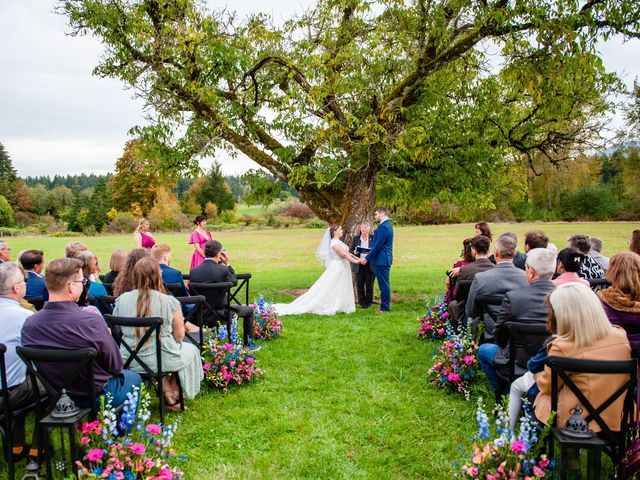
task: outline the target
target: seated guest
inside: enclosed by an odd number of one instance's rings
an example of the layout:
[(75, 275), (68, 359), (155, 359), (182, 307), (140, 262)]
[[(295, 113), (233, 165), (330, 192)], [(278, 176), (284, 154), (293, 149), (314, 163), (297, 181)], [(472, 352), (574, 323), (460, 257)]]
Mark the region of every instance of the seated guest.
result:
[[(219, 241), (213, 240), (206, 243), (204, 248), (205, 258), (204, 262), (190, 271), (190, 283), (212, 283), (231, 282), (237, 285), (237, 278), (234, 269), (231, 267), (228, 254), (222, 250), (222, 246)], [(253, 351), (259, 350), (259, 345), (253, 343), (254, 323), (254, 312), (252, 308), (248, 306), (231, 304), (231, 311), (244, 319), (243, 326), (243, 343)], [(221, 317), (224, 313), (224, 310), (227, 300), (225, 295), (218, 295), (217, 292), (211, 295), (206, 295), (207, 301), (216, 311)], [(218, 322), (213, 314), (210, 318), (205, 320), (211, 327)]]
[(135, 248), (129, 252), (124, 268), (119, 272), (113, 285), (113, 295), (118, 296), (126, 292), (133, 290), (133, 270), (137, 262), (142, 258), (150, 256), (150, 250), (145, 248)]
[[(601, 279), (605, 278), (604, 268), (593, 258), (589, 256), (590, 248), (590, 240), (588, 236), (584, 234), (578, 234), (570, 237), (568, 242), (570, 247), (577, 248), (584, 256), (583, 260), (582, 260), (578, 274), (581, 278), (588, 279)], [(596, 291), (602, 288), (601, 286), (597, 286), (592, 289)]]
[(590, 249), (589, 256), (598, 262), (602, 267), (606, 271), (609, 265), (609, 257), (606, 257), (601, 254), (603, 243), (601, 239), (597, 237), (590, 237)]
[(7, 262), (10, 258), (10, 250), (11, 250), (7, 242), (2, 240), (0, 240), (0, 264)]
[(68, 258), (74, 258), (82, 251), (88, 250), (88, 248), (84, 245), (78, 242), (73, 242), (66, 245), (65, 250), (65, 257)]
[(26, 296), (39, 296), (43, 297), (45, 301), (48, 300), (49, 295), (46, 287), (44, 278), (41, 273), (44, 266), (44, 255), (42, 251), (38, 250), (27, 250), (22, 253), (19, 260), (22, 266), (28, 273), (27, 287)]
[(113, 284), (119, 272), (124, 269), (127, 258), (128, 252), (124, 249), (120, 248), (115, 250), (114, 250), (111, 256), (109, 265), (110, 271), (104, 276), (103, 283)]
[(633, 348), (640, 343), (640, 256), (632, 252), (625, 252), (611, 256), (610, 266), (606, 273), (606, 278), (611, 282), (611, 287), (597, 292), (609, 320), (612, 324), (620, 326), (625, 329), (630, 344)]
[(151, 254), (155, 260), (159, 263), (163, 282), (169, 284), (177, 284), (181, 285), (181, 288), (177, 295), (181, 297), (188, 296), (188, 293), (184, 285), (184, 279), (181, 272), (177, 269), (170, 267), (171, 255), (171, 249), (169, 245), (165, 244), (156, 244), (151, 250)]
[(532, 230), (525, 233), (524, 244), (524, 251), (528, 252), (533, 249), (542, 248), (547, 248), (549, 240), (548, 235), (544, 232), (540, 230)]
[[(133, 269), (133, 290), (122, 294), (116, 300), (114, 315), (129, 317), (161, 317), (163, 321), (160, 333), (162, 352), (162, 370), (169, 372), (177, 372), (186, 398), (193, 399), (199, 392), (203, 374), (201, 359), (198, 347), (188, 342), (183, 342), (185, 331), (184, 318), (178, 301), (172, 296), (165, 294), (158, 263), (152, 257), (144, 257), (139, 260)], [(168, 409), (179, 410), (177, 380), (165, 375), (163, 389)], [(138, 354), (139, 358), (153, 370), (158, 368), (156, 356), (155, 341), (146, 342)], [(144, 333), (143, 328), (123, 327), (124, 340), (131, 346), (135, 345)], [(130, 368), (143, 374), (144, 370), (138, 362), (133, 361)], [(130, 354), (123, 345), (120, 351), (126, 360)]]
[[(0, 389), (8, 388), (10, 405), (13, 409), (28, 406), (32, 401), (32, 382), (26, 376), (26, 366), (16, 354), (15, 347), (21, 345), (21, 332), (24, 322), (33, 312), (20, 307), (19, 301), (24, 297), (26, 290), (26, 281), (23, 272), (17, 263), (5, 262), (0, 265), (0, 342), (6, 346), (5, 360), (7, 377), (7, 385), (0, 384)], [(25, 442), (25, 415), (13, 416), (12, 422), (13, 440), (14, 444), (12, 452), (15, 461), (28, 456), (33, 457), (34, 462), (38, 454), (38, 435), (34, 426), (30, 452)], [(0, 409), (3, 409), (3, 399), (0, 395)]]
[(629, 242), (629, 250), (639, 255), (640, 255), (640, 230), (634, 230), (632, 233), (632, 237), (630, 241)]
[[(517, 235), (512, 232), (506, 232), (501, 234), (499, 238), (505, 236), (512, 238), (516, 244), (516, 250), (513, 259), (513, 265), (517, 268), (524, 271), (525, 267), (526, 255), (518, 251), (517, 250)], [(489, 258), (490, 261), (495, 264), (497, 262), (493, 254)]]
[[(95, 278), (99, 274), (98, 260), (96, 255), (89, 251), (85, 250), (77, 254), (76, 258), (82, 262), (82, 269), (84, 277), (88, 279), (88, 284), (87, 295), (93, 297), (96, 301), (100, 298), (108, 295), (108, 294), (104, 286), (100, 283), (90, 280), (91, 277)], [(97, 308), (101, 309), (101, 302), (96, 302)], [(102, 314), (109, 313), (100, 310)]]
[[(76, 304), (88, 279), (83, 276), (80, 261), (72, 258), (56, 259), (48, 265), (45, 275), (45, 281), (51, 297), (42, 310), (32, 315), (26, 320), (22, 329), (22, 345), (29, 347), (49, 349), (70, 350), (91, 347), (97, 350), (94, 372), (94, 386), (98, 396), (111, 395), (112, 404), (117, 407), (125, 401), (133, 386), (140, 386), (141, 376), (137, 373), (122, 369), (123, 363), (121, 354), (102, 317), (91, 312), (83, 310)], [(75, 365), (57, 364), (49, 364), (40, 361), (36, 367), (49, 382), (57, 389), (61, 388), (75, 369)], [(86, 392), (89, 390), (87, 372), (82, 372), (76, 384), (71, 387), (69, 393), (75, 401), (86, 402)]]
[[(551, 330), (557, 332), (547, 346), (547, 355), (589, 360), (627, 360), (631, 358), (631, 349), (625, 332), (622, 328), (611, 325), (596, 294), (583, 284), (572, 282), (557, 287), (549, 296)], [(628, 380), (628, 375), (620, 374), (599, 374), (574, 372), (570, 375), (572, 380), (596, 408), (607, 398)], [(551, 411), (551, 369), (546, 365), (542, 372), (535, 374), (536, 384), (540, 391), (534, 402), (534, 412), (539, 421), (547, 424)], [(557, 423), (559, 427), (564, 427), (575, 406), (581, 403), (567, 386), (560, 382), (558, 396)], [(601, 413), (602, 418), (613, 431), (620, 431), (620, 424), (625, 399), (622, 395)], [(599, 425), (593, 421), (588, 424), (591, 430), (600, 431)]]
[[(536, 248), (528, 252), (525, 270), (529, 286), (512, 290), (506, 293), (494, 330), (495, 343), (483, 343), (478, 350), (478, 359), (481, 367), (488, 379), (494, 392), (497, 393), (501, 382), (499, 377), (508, 378), (509, 373), (506, 368), (509, 361), (509, 333), (505, 325), (508, 322), (546, 325), (548, 311), (545, 298), (549, 292), (555, 288), (551, 278), (555, 270), (555, 255), (545, 248)], [(515, 360), (516, 368), (516, 375), (524, 373), (529, 357), (521, 351), (521, 356)]]
[[(465, 281), (472, 281), (476, 273), (495, 268), (495, 266), (488, 258), (490, 246), (490, 242), (489, 238), (482, 235), (479, 235), (471, 239), (470, 245), (471, 249), (471, 254), (474, 261), (461, 267), (458, 274), (456, 282)], [(449, 309), (454, 325), (461, 323), (463, 321), (465, 306), (465, 298), (461, 288), (455, 288), (452, 299), (449, 305)], [(460, 284), (456, 283), (456, 287)]]
[[(444, 300), (446, 303), (450, 303), (452, 299), (452, 294), (455, 288), (455, 282), (457, 281), (460, 270), (461, 267), (471, 263), (475, 260), (473, 256), (471, 244), (472, 238), (463, 239), (463, 248), (461, 254), (462, 260), (458, 260), (453, 264), (453, 268), (446, 272), (445, 283), (447, 287), (447, 292)], [(356, 268), (355, 264), (352, 268)]]
[(495, 305), (487, 305), (484, 318), (480, 318), (480, 305), (478, 299), (480, 295), (504, 296), (509, 291), (521, 287), (527, 287), (526, 273), (513, 265), (513, 258), (516, 252), (516, 241), (510, 236), (501, 235), (497, 240), (494, 247), (494, 255), (497, 263), (495, 268), (475, 274), (470, 290), (466, 305), (466, 313), (471, 323), (473, 335), (477, 335), (480, 322), (484, 322), (485, 327), (484, 336), (485, 341), (492, 342), (495, 322), (493, 318), (497, 318), (500, 307)]
[(554, 285), (557, 286), (571, 282), (576, 282), (581, 283), (587, 286), (590, 286), (589, 282), (578, 275), (580, 268), (580, 266), (585, 256), (581, 252), (576, 249), (571, 247), (567, 247), (559, 252), (557, 256), (556, 272), (560, 275), (553, 280)]

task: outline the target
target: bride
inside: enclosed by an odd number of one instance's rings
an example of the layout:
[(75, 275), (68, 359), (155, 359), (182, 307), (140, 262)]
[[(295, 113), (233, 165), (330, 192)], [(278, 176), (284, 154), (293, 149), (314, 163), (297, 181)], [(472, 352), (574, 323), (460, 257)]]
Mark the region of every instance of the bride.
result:
[(355, 311), (355, 302), (350, 263), (359, 263), (359, 259), (350, 253), (347, 245), (340, 240), (343, 234), (342, 226), (332, 224), (326, 231), (316, 253), (317, 258), (325, 265), (326, 269), (308, 291), (289, 304), (275, 304), (274, 306), (280, 315), (286, 315), (312, 313), (322, 315), (332, 315), (336, 313), (351, 313)]

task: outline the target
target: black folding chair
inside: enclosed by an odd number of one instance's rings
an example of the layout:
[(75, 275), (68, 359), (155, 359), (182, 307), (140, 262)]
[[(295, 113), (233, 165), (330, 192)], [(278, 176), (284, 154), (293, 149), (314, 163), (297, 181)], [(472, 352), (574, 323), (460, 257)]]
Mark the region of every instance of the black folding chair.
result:
[[(160, 339), (160, 333), (163, 319), (159, 317), (120, 317), (107, 314), (105, 318), (111, 330), (113, 338), (118, 346), (123, 346), (129, 355), (124, 364), (123, 369), (128, 369), (135, 360), (142, 370), (140, 374), (145, 382), (153, 386), (159, 398), (160, 422), (164, 424), (164, 415), (165, 405), (163, 391), (163, 375), (175, 373), (178, 381), (180, 409), (184, 412), (184, 396), (177, 372), (163, 371), (162, 366), (162, 347)], [(155, 339), (155, 347), (157, 370), (155, 371), (144, 361), (139, 357), (140, 353), (148, 341), (153, 342), (152, 335)], [(123, 328), (144, 328), (145, 332), (135, 344), (129, 344), (124, 337)]]
[(249, 282), (252, 277), (252, 274), (236, 274), (237, 282), (235, 286), (231, 288), (230, 294), (230, 301), (232, 301), (239, 305), (243, 305), (237, 298), (243, 289), (245, 290), (245, 305), (249, 305)]
[[(60, 427), (73, 431), (77, 422), (89, 414), (92, 419), (97, 418), (97, 410), (96, 393), (94, 381), (94, 363), (98, 352), (92, 347), (73, 350), (65, 350), (24, 347), (17, 346), (16, 351), (20, 358), (25, 362), (32, 384), (36, 405), (36, 413), (40, 428), (40, 437), (43, 441), (43, 446), (46, 453), (46, 462), (47, 478), (52, 478), (51, 451), (49, 447), (49, 435), (43, 430), (52, 427)], [(90, 408), (80, 408), (75, 415), (63, 418), (55, 418), (50, 414), (44, 416), (44, 412), (53, 410), (63, 391), (69, 392), (86, 373), (87, 390), (81, 395), (74, 395), (74, 400), (85, 402)], [(69, 364), (75, 367), (70, 375), (64, 378), (62, 384), (54, 384), (43, 373), (42, 364)], [(70, 435), (71, 465), (72, 470), (76, 460), (80, 460), (79, 452), (75, 440), (75, 436)], [(38, 384), (38, 380), (47, 392), (48, 404), (46, 410), (42, 408), (43, 403)]]
[(589, 278), (585, 280), (587, 280), (592, 288), (597, 287), (601, 289), (603, 289), (607, 288), (611, 286), (611, 284), (608, 279), (604, 278)]
[(459, 328), (458, 321), (460, 319), (465, 330), (468, 322), (465, 310), (466, 304), (468, 298), (472, 280), (457, 280), (454, 289), (452, 293), (451, 298), (457, 302), (459, 306), (457, 312), (459, 318), (450, 317), (450, 322), (455, 329)]
[(180, 295), (185, 288), (184, 284), (176, 283), (169, 283), (163, 282), (167, 293), (175, 297), (180, 296)]
[(97, 299), (97, 303), (99, 303), (99, 310), (105, 314), (109, 314), (109, 315), (113, 314), (113, 311), (115, 307), (115, 300), (118, 298), (114, 296), (102, 296)]
[(550, 334), (547, 330), (546, 324), (540, 323), (506, 322), (505, 325), (509, 333), (509, 350), (508, 375), (506, 379), (510, 384), (517, 378), (523, 375), (526, 371), (526, 364), (528, 359), (536, 355)]
[[(185, 332), (185, 338), (196, 346), (201, 350), (204, 343), (203, 318), (203, 308), (206, 300), (204, 296), (200, 295), (195, 296), (183, 297), (175, 297), (181, 304), (183, 311), (186, 311), (184, 320), (198, 326), (199, 330), (197, 336), (193, 333), (189, 332)], [(184, 307), (190, 305), (193, 307), (185, 310)]]
[[(630, 360), (609, 361), (601, 360), (589, 360), (551, 356), (546, 359), (546, 364), (551, 370), (551, 411), (558, 412), (559, 378), (564, 384), (564, 388), (569, 388), (583, 408), (587, 424), (593, 421), (597, 423), (601, 430), (595, 438), (583, 440), (572, 438), (567, 438), (557, 426), (557, 416), (553, 417), (552, 426), (553, 437), (549, 443), (549, 458), (554, 458), (554, 443), (557, 442), (570, 448), (582, 448), (589, 449), (589, 454), (595, 449), (598, 453), (602, 448), (611, 458), (616, 466), (624, 454), (628, 439), (628, 435), (634, 424), (634, 415), (636, 408), (634, 402), (634, 393), (636, 386), (636, 373), (637, 363), (636, 359)], [(611, 389), (609, 397), (600, 405), (594, 406), (590, 401), (573, 381), (570, 373), (588, 373), (600, 375), (624, 374), (628, 375), (627, 381), (620, 387), (615, 390)], [(619, 398), (624, 398), (623, 412), (619, 431), (612, 430), (600, 415)], [(590, 468), (596, 472), (600, 472), (600, 456), (596, 454), (593, 458), (589, 458)], [(562, 455), (559, 472), (564, 477), (568, 470), (566, 455)]]
[(8, 464), (8, 476), (9, 480), (13, 480), (15, 476), (15, 466), (12, 451), (14, 444), (12, 421), (13, 418), (24, 416), (30, 412), (36, 410), (35, 400), (19, 407), (12, 407), (10, 403), (10, 398), (9, 389), (7, 388), (6, 365), (5, 354), (7, 349), (5, 344), (0, 344), (0, 380), (3, 387), (0, 393), (2, 400), (2, 409), (0, 412), (0, 431), (2, 435), (3, 443), (3, 451)]
[[(479, 307), (479, 317), (478, 328), (481, 321), (484, 325), (484, 335), (478, 335), (482, 330), (478, 329), (478, 332), (474, 333), (474, 335), (479, 343), (485, 343), (489, 338), (493, 337), (493, 333), (489, 333), (487, 322), (487, 315), (493, 323), (491, 330), (493, 331), (493, 329), (498, 318), (500, 307), (504, 299), (504, 295), (479, 295), (476, 297)], [(492, 306), (499, 308), (491, 308)]]
[(44, 297), (40, 296), (26, 296), (25, 294), (24, 299), (32, 305), (33, 305), (36, 310), (39, 311), (43, 308), (45, 302)]
[(233, 315), (230, 307), (231, 289), (235, 284), (231, 282), (209, 283), (198, 283), (190, 282), (189, 289), (192, 296), (200, 295), (204, 297), (203, 306), (203, 323), (208, 326), (217, 328), (223, 322), (226, 326), (230, 335)]
[(190, 280), (190, 274), (182, 274), (183, 280), (186, 281)]

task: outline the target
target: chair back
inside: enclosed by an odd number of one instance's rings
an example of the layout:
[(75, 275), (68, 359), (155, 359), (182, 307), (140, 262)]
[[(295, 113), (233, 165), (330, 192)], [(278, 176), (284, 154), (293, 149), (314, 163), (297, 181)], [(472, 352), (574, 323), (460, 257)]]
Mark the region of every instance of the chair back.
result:
[(106, 291), (109, 296), (113, 295), (113, 283), (105, 283), (103, 282), (102, 284)]
[(607, 288), (611, 286), (611, 284), (608, 279), (604, 278), (589, 278), (585, 280), (587, 280), (592, 288), (595, 287)]
[[(91, 347), (69, 350), (16, 346), (16, 351), (18, 355), (25, 363), (32, 382), (32, 386), (36, 400), (36, 407), (41, 404), (40, 390), (38, 386), (38, 381), (42, 384), (49, 398), (49, 408), (53, 408), (60, 397), (63, 389), (71, 392), (73, 387), (76, 392), (75, 396), (90, 403), (91, 414), (94, 419), (97, 414), (96, 398), (97, 394), (94, 381), (94, 366), (98, 351)], [(43, 364), (67, 364), (73, 366), (70, 375), (53, 380), (44, 376), (42, 367)], [(75, 387), (86, 373), (86, 389), (82, 394), (78, 395)], [(58, 385), (53, 383), (62, 380)], [(40, 411), (37, 418), (41, 418)]]
[(203, 312), (206, 299), (201, 294), (196, 296), (182, 297), (174, 297), (180, 302), (182, 307), (189, 306), (193, 306), (190, 308), (185, 310), (184, 320), (198, 326), (199, 330), (197, 340), (193, 335), (186, 331), (185, 337), (186, 339), (201, 349), (204, 342), (203, 319)]
[(24, 299), (32, 305), (33, 305), (36, 310), (39, 311), (43, 308), (45, 302), (44, 298), (45, 297), (32, 295), (30, 296), (24, 295)]
[(476, 297), (479, 307), (479, 322), (484, 323), (484, 329), (485, 333), (484, 338), (479, 338), (480, 344), (488, 337), (493, 337), (493, 331), (498, 318), (499, 309), (504, 299), (505, 295), (479, 295)]
[[(620, 432), (628, 432), (633, 424), (635, 414), (634, 394), (636, 386), (636, 375), (637, 363), (636, 359), (611, 361), (605, 360), (590, 360), (551, 356), (546, 359), (546, 364), (551, 370), (551, 410), (557, 412), (558, 406), (559, 378), (564, 384), (564, 388), (569, 388), (576, 397), (584, 409), (583, 414), (587, 423), (595, 421), (601, 429), (600, 437), (608, 443), (610, 449), (607, 453), (614, 459), (619, 459), (625, 449), (626, 435), (612, 431), (600, 415), (619, 398), (624, 398), (624, 405), (620, 428)], [(622, 374), (628, 375), (628, 379), (622, 386), (615, 390), (611, 390), (609, 395), (601, 405), (594, 406), (573, 381), (570, 373), (588, 373), (601, 375)], [(552, 426), (556, 427), (556, 417), (554, 417)]]
[(190, 282), (189, 287), (191, 295), (204, 297), (203, 307), (204, 309), (203, 313), (204, 323), (211, 327), (216, 326), (221, 322), (230, 323), (231, 312), (230, 308), (231, 288), (235, 285), (231, 282), (209, 283), (198, 283)]
[(455, 286), (453, 298), (465, 305), (468, 298), (471, 285), (473, 281), (471, 280), (459, 280), (455, 282)]
[(521, 368), (525, 367), (528, 359), (537, 354), (546, 339), (549, 335), (546, 324), (538, 322), (533, 323), (513, 322), (506, 322), (505, 325), (509, 333), (509, 361), (508, 366), (509, 376), (508, 381), (511, 382), (524, 373), (524, 369), (518, 372), (517, 363)]
[(97, 301), (99, 310), (105, 314), (112, 314), (115, 307), (115, 302), (117, 297), (109, 295), (110, 296), (106, 296), (98, 297)]
[(179, 296), (183, 289), (185, 288), (183, 284), (177, 283), (171, 283), (163, 282), (164, 284), (165, 289), (167, 293), (175, 297)]
[[(230, 294), (230, 301), (234, 302), (239, 305), (249, 305), (249, 284), (252, 274), (248, 273), (246, 274), (236, 274), (237, 284), (232, 287)], [(245, 294), (244, 297), (244, 303), (238, 298), (243, 289)]]
[(7, 349), (5, 344), (0, 343), (0, 380), (2, 388), (0, 392), (2, 397), (3, 403), (3, 409), (2, 411), (3, 419), (11, 418), (11, 412), (9, 395), (9, 391), (7, 387), (6, 365), (5, 356)]

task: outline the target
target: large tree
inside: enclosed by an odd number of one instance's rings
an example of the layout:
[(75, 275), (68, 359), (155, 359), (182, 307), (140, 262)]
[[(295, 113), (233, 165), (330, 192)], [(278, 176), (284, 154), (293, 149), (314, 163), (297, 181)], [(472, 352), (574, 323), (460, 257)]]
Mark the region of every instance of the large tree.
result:
[(136, 132), (149, 142), (155, 141), (158, 152), (173, 169), (192, 169), (192, 158), (209, 154), (221, 147), (246, 154), (273, 175), (297, 189), (306, 203), (323, 219), (346, 223), (349, 227), (373, 211), (377, 182), (384, 183), (392, 194), (414, 196), (416, 202), (436, 196), (442, 199), (490, 204), (494, 185), (501, 186), (510, 156), (567, 151), (592, 139), (600, 127), (595, 121), (608, 107), (602, 96), (617, 86), (616, 78), (606, 73), (594, 47), (596, 40), (617, 33), (637, 37), (640, 13), (635, 0), (388, 0), (320, 0), (310, 11), (277, 27), (263, 14), (240, 20), (226, 10), (209, 11), (196, 0), (64, 0), (59, 9), (69, 16), (73, 34), (93, 34), (103, 41), (106, 50), (95, 71), (98, 75), (119, 78), (132, 87), (157, 114), (156, 124)]

